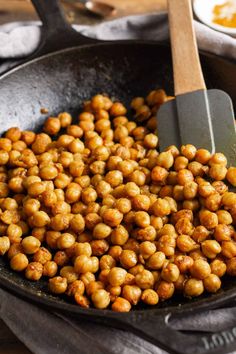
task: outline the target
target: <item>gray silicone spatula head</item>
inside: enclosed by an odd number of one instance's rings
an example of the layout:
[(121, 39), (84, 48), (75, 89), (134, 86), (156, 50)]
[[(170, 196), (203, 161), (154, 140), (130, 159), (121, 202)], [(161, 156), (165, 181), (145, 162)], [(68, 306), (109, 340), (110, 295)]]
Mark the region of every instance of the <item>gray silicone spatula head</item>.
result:
[(192, 144), (199, 148), (203, 148), (208, 149), (211, 153), (218, 152), (222, 152), (226, 155), (229, 165), (236, 165), (236, 133), (234, 115), (232, 103), (230, 97), (225, 93), (219, 90), (206, 90), (201, 68), (200, 63), (193, 26), (191, 4), (191, 0), (168, 0), (168, 7), (171, 42), (174, 75), (175, 99), (167, 102), (160, 109), (157, 116), (160, 149), (163, 150), (168, 146), (173, 144), (179, 146), (187, 144)]

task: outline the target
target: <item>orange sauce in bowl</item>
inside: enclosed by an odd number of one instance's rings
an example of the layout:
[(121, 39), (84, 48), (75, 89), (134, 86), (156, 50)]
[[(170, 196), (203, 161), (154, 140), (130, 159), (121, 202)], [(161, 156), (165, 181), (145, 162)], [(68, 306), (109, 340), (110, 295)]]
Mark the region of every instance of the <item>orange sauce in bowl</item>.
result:
[(236, 28), (236, 2), (234, 1), (228, 1), (224, 3), (223, 4), (214, 6), (213, 11), (213, 22), (219, 25), (226, 27)]

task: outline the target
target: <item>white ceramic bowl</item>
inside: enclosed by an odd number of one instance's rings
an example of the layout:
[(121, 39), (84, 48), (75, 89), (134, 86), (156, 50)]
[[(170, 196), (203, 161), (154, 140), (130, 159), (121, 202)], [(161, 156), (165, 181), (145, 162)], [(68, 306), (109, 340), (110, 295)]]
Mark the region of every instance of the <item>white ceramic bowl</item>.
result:
[(193, 9), (195, 14), (201, 22), (218, 31), (225, 33), (234, 37), (236, 37), (236, 28), (227, 27), (216, 24), (213, 21), (213, 9), (215, 5), (220, 5), (226, 2), (228, 0), (193, 0)]

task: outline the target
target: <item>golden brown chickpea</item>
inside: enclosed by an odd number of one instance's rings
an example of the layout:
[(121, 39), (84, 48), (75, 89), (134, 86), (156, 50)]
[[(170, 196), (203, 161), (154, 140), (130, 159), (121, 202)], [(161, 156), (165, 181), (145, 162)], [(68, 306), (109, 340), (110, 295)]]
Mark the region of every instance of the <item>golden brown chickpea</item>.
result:
[(194, 148), (196, 147), (190, 144), (185, 145), (181, 146), (181, 154), (187, 158), (189, 160), (193, 160), (196, 154), (197, 150), (198, 149)]
[(86, 287), (86, 292), (88, 296), (90, 296), (96, 291), (102, 289), (104, 289), (104, 284), (100, 281), (92, 281), (88, 283)]
[(116, 262), (114, 258), (110, 255), (109, 254), (107, 255), (103, 255), (100, 259), (99, 263), (100, 267), (101, 270), (106, 269), (110, 269), (116, 266)]
[(60, 249), (66, 249), (72, 247), (75, 242), (75, 236), (69, 233), (63, 233), (57, 240), (57, 247)]
[(75, 271), (73, 266), (65, 266), (61, 268), (60, 272), (60, 276), (65, 278), (67, 279), (67, 283), (69, 284), (77, 280), (78, 279), (78, 275)]
[(165, 183), (168, 175), (168, 171), (164, 168), (159, 166), (157, 166), (152, 169), (151, 176), (152, 181), (160, 185), (166, 184)]
[(17, 127), (13, 127), (8, 129), (5, 135), (5, 138), (9, 139), (13, 142), (15, 142), (19, 140), (20, 140), (21, 136), (21, 132), (19, 128)]
[(10, 248), (10, 240), (7, 236), (3, 236), (1, 237), (0, 238), (0, 255), (3, 256)]
[(129, 301), (121, 297), (117, 297), (115, 301), (113, 302), (112, 306), (112, 310), (116, 312), (129, 312), (131, 309), (131, 305)]
[(169, 282), (163, 281), (161, 281), (158, 285), (156, 290), (158, 295), (161, 301), (166, 300), (172, 297), (174, 293), (175, 289), (174, 284)]
[(209, 176), (213, 179), (217, 181), (221, 181), (225, 179), (227, 173), (228, 176), (227, 169), (227, 168), (221, 164), (214, 164), (210, 167), (209, 172)]
[(158, 217), (162, 217), (171, 213), (170, 205), (166, 199), (164, 199), (158, 198), (154, 203), (151, 208), (154, 215)]
[(91, 271), (92, 267), (92, 259), (89, 257), (85, 255), (81, 255), (75, 258), (74, 266), (75, 272), (80, 273), (86, 273)]
[(126, 250), (123, 250), (120, 256), (120, 262), (123, 268), (128, 269), (134, 267), (137, 263), (138, 260), (137, 257), (136, 253), (132, 250), (124, 249)]
[(109, 247), (109, 245), (107, 241), (103, 239), (104, 240), (92, 240), (90, 243), (92, 250), (92, 255), (96, 256), (100, 256), (104, 254), (108, 251)]
[(15, 256), (15, 255), (19, 253), (23, 253), (23, 248), (21, 244), (19, 243), (14, 243), (16, 244), (12, 244), (9, 249), (7, 253), (7, 256), (9, 260)]
[(138, 287), (139, 286), (141, 289), (145, 289), (152, 288), (154, 284), (154, 278), (152, 273), (151, 272), (147, 270), (143, 270), (142, 272), (138, 273), (135, 277), (135, 281)]
[(69, 214), (57, 214), (57, 215), (51, 218), (51, 222), (50, 224), (51, 228), (55, 231), (60, 231), (64, 230), (68, 228), (70, 223), (70, 218)]
[(70, 225), (71, 229), (77, 233), (81, 233), (84, 230), (85, 226), (85, 221), (82, 215), (78, 214), (76, 215), (74, 215), (72, 219), (70, 221)]
[(196, 260), (195, 260), (191, 268), (190, 269), (191, 274), (193, 278), (200, 279), (202, 280), (206, 278), (210, 275), (211, 271), (211, 270), (210, 266), (208, 262), (202, 259), (198, 259)]
[(215, 213), (217, 214), (219, 224), (221, 224), (230, 225), (233, 221), (231, 214), (228, 211), (224, 210), (219, 210)]
[(192, 266), (194, 262), (192, 258), (190, 256), (182, 255), (177, 255), (174, 260), (174, 263), (177, 265), (180, 272), (181, 273), (185, 273), (189, 271), (189, 270)]
[(116, 117), (119, 116), (125, 116), (125, 115), (127, 112), (126, 108), (123, 105), (123, 104), (119, 102), (114, 102), (116, 103), (113, 103), (110, 109), (110, 113), (111, 115)]
[(119, 261), (120, 253), (121, 255), (122, 250), (121, 246), (117, 245), (113, 246), (112, 245), (109, 249), (108, 253), (111, 257), (115, 259), (115, 261)]
[(60, 120), (58, 118), (54, 117), (48, 117), (44, 124), (44, 130), (47, 134), (51, 135), (55, 135), (60, 131), (61, 125)]
[(106, 238), (110, 235), (112, 231), (111, 227), (103, 223), (99, 223), (94, 227), (93, 232), (93, 237), (96, 239), (102, 239)]
[(0, 151), (0, 166), (5, 165), (6, 165), (9, 160), (9, 155), (7, 151), (1, 150)]
[[(223, 261), (219, 259), (217, 259), (213, 260), (210, 264), (211, 270), (211, 272), (219, 277), (221, 277), (225, 274), (226, 270), (226, 265)], [(230, 260), (229, 261), (230, 263)]]
[(236, 274), (236, 257), (234, 257), (230, 259), (227, 261), (226, 269), (228, 275), (229, 274), (231, 276), (235, 276)]
[(52, 255), (49, 250), (44, 247), (40, 247), (40, 249), (34, 253), (34, 254), (33, 258), (34, 262), (38, 262), (44, 265), (46, 262), (51, 261), (52, 257)]
[(63, 112), (59, 114), (58, 117), (59, 120), (62, 128), (66, 128), (67, 127), (71, 124), (72, 120), (72, 118), (70, 114), (66, 112)]
[(152, 270), (158, 270), (162, 268), (166, 258), (164, 253), (160, 251), (152, 254), (148, 259), (146, 263), (147, 267)]
[(48, 262), (44, 263), (43, 268), (43, 276), (45, 276), (50, 277), (50, 278), (55, 276), (57, 272), (58, 268), (57, 263), (54, 261), (46, 261)]
[(25, 277), (30, 280), (34, 281), (38, 281), (41, 278), (43, 274), (43, 265), (41, 263), (37, 262), (30, 262), (26, 268), (25, 271)]
[(130, 106), (135, 110), (137, 110), (140, 106), (144, 105), (144, 98), (142, 97), (134, 97), (136, 98), (132, 99)]
[(166, 255), (164, 256), (173, 256), (175, 252), (176, 242), (175, 237), (168, 235), (162, 235), (157, 242), (156, 246), (157, 246), (158, 251), (162, 252)]
[(41, 244), (39, 240), (33, 236), (27, 236), (22, 240), (22, 244), (24, 252), (27, 254), (32, 254), (36, 253), (39, 249)]
[(141, 297), (142, 293), (141, 289), (137, 286), (133, 285), (125, 285), (122, 290), (122, 295), (124, 299), (128, 300), (131, 305), (137, 305)]
[(79, 295), (83, 295), (85, 291), (85, 286), (82, 280), (76, 280), (69, 284), (68, 285), (66, 293), (69, 296), (75, 296), (75, 294)]
[(185, 252), (189, 252), (199, 247), (193, 239), (188, 235), (181, 234), (183, 235), (179, 235), (176, 241), (178, 247), (180, 251)]
[(52, 180), (56, 178), (58, 174), (57, 168), (53, 166), (45, 166), (41, 168), (40, 167), (39, 173), (40, 177), (44, 180)]
[(56, 294), (60, 294), (65, 293), (65, 292), (67, 288), (67, 279), (60, 276), (56, 276), (58, 277), (54, 277), (50, 279), (49, 280), (49, 289), (52, 293)]
[(145, 195), (136, 195), (132, 200), (132, 205), (133, 209), (137, 211), (140, 210), (146, 211), (149, 210), (150, 204), (150, 200), (149, 196)]
[(170, 263), (168, 265), (162, 269), (161, 275), (162, 279), (168, 282), (176, 282), (178, 280), (180, 273), (180, 272), (176, 264)]
[(94, 274), (90, 272), (87, 272), (80, 275), (80, 280), (84, 283), (85, 287), (90, 283), (90, 282), (95, 281), (95, 276)]
[(123, 268), (117, 267), (113, 267), (109, 272), (108, 276), (108, 280), (110, 284), (110, 285), (115, 286), (120, 286), (124, 283), (127, 272)]
[(139, 249), (141, 256), (142, 254), (143, 259), (148, 259), (156, 252), (156, 248), (155, 244), (149, 241), (145, 241), (141, 243)]
[(102, 216), (104, 223), (111, 227), (115, 227), (119, 225), (121, 222), (123, 218), (123, 214), (120, 213), (118, 209), (113, 209), (109, 208), (105, 210)]
[(42, 182), (33, 182), (35, 183), (31, 183), (28, 187), (28, 194), (32, 197), (37, 197), (45, 191), (46, 187), (44, 183)]
[(207, 210), (201, 210), (199, 214), (200, 222), (200, 223), (208, 229), (212, 229), (216, 227), (218, 224), (218, 219), (217, 214), (214, 213)]
[(141, 299), (143, 302), (149, 305), (156, 305), (159, 301), (159, 297), (157, 293), (157, 292), (152, 289), (145, 289), (142, 294)]
[(222, 251), (222, 249), (220, 245), (217, 241), (213, 240), (205, 240), (205, 241), (201, 243), (201, 246), (203, 254), (208, 258), (213, 259)]
[(231, 239), (232, 233), (233, 235), (233, 230), (228, 226), (224, 224), (218, 224), (215, 229), (214, 231), (214, 235), (215, 239), (219, 242), (224, 241), (230, 241)]
[(115, 206), (122, 214), (126, 214), (130, 211), (132, 206), (131, 205), (131, 201), (129, 199), (125, 198), (119, 198), (117, 201), (116, 199)]
[(195, 278), (191, 278), (187, 280), (184, 286), (184, 292), (187, 297), (194, 297), (199, 296), (203, 293), (204, 289), (203, 282), (202, 280), (194, 279)]
[(96, 213), (88, 213), (85, 217), (85, 225), (87, 229), (92, 230), (100, 223), (101, 223), (102, 220), (100, 216)]
[(151, 215), (150, 222), (153, 227), (158, 231), (163, 227), (163, 222), (161, 217), (157, 217), (153, 215)]
[(230, 167), (227, 172), (226, 177), (230, 184), (234, 186), (235, 188), (236, 184), (236, 168), (234, 167)]
[(76, 292), (74, 295), (74, 298), (77, 304), (81, 307), (85, 308), (89, 308), (90, 304), (90, 303), (87, 297), (84, 296)]
[(46, 236), (45, 234), (46, 241), (49, 247), (53, 249), (55, 249), (57, 246), (57, 240), (61, 235), (61, 233), (56, 231), (46, 231)]
[(28, 259), (25, 254), (19, 252), (19, 253), (16, 254), (11, 258), (10, 263), (11, 268), (15, 271), (19, 271), (20, 272), (24, 270), (27, 266), (29, 262)]
[(220, 208), (222, 196), (218, 193), (213, 193), (205, 199), (204, 206), (211, 211), (215, 212), (216, 211)]
[(35, 227), (43, 227), (50, 223), (50, 219), (48, 215), (48, 214), (43, 211), (36, 211), (30, 218), (30, 220), (31, 224)]
[(97, 193), (95, 189), (91, 187), (88, 187), (82, 190), (81, 198), (82, 196), (82, 201), (86, 204), (88, 204), (92, 202), (96, 201), (97, 197)]
[(224, 154), (220, 153), (216, 153), (214, 154), (213, 154), (209, 161), (209, 165), (212, 166), (216, 164), (223, 165), (221, 166), (226, 166), (227, 164), (227, 160)]
[(196, 182), (190, 181), (191, 182), (187, 182), (184, 186), (183, 192), (185, 200), (186, 199), (194, 199), (197, 195), (198, 188), (198, 184)]
[(207, 291), (213, 293), (217, 292), (220, 288), (221, 286), (221, 282), (220, 278), (216, 275), (215, 274), (211, 274), (203, 280), (204, 287), (206, 290)]
[(183, 156), (177, 156), (174, 162), (174, 170), (178, 172), (179, 171), (183, 169), (186, 169), (188, 165), (189, 162), (187, 158)]
[(135, 222), (137, 225), (138, 226), (143, 228), (149, 226), (150, 224), (150, 217), (148, 213), (144, 211), (139, 211), (135, 213)]
[[(147, 134), (144, 139), (144, 146), (149, 149), (155, 149), (157, 146), (158, 142), (158, 138), (155, 134), (149, 133), (151, 134)], [(163, 167), (165, 167), (164, 165)]]
[(205, 149), (198, 149), (195, 156), (195, 160), (200, 163), (203, 164), (207, 164), (209, 161), (211, 157), (211, 155), (209, 151)]
[(22, 231), (21, 227), (18, 225), (14, 224), (10, 224), (7, 228), (7, 232), (6, 232), (9, 239), (11, 243), (17, 243), (21, 241)]
[(12, 148), (12, 143), (10, 139), (6, 138), (0, 138), (0, 149), (5, 151), (10, 152)]
[(36, 199), (30, 198), (26, 200), (23, 204), (23, 209), (26, 215), (29, 216), (33, 215), (36, 212), (40, 209), (40, 202)]
[(227, 258), (232, 258), (236, 256), (236, 243), (233, 241), (223, 241), (221, 244), (221, 251), (222, 255), (226, 257)]
[(192, 235), (193, 240), (199, 243), (203, 242), (204, 241), (209, 237), (210, 233), (211, 232), (204, 227), (205, 226), (200, 225), (198, 226), (194, 229), (194, 231)]
[(117, 170), (113, 170), (113, 171), (108, 172), (105, 177), (105, 181), (110, 184), (113, 188), (118, 186), (123, 183), (123, 176), (121, 172), (122, 171)]

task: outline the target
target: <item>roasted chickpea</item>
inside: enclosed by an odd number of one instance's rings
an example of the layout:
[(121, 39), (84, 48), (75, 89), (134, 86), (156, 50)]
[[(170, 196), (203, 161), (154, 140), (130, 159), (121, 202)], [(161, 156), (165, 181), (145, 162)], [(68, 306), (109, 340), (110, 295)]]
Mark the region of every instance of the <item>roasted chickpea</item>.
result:
[(216, 275), (214, 274), (210, 274), (208, 277), (204, 278), (203, 282), (205, 290), (212, 293), (213, 293), (217, 292), (220, 288), (221, 286), (221, 282), (220, 278)]
[(11, 268), (15, 271), (22, 271), (27, 267), (29, 262), (28, 259), (25, 254), (19, 252), (19, 253), (16, 254), (11, 258), (10, 263)]
[(30, 280), (35, 281), (39, 280), (42, 277), (43, 273), (43, 265), (41, 263), (37, 262), (33, 262), (29, 263), (25, 270), (25, 277)]
[(132, 285), (125, 285), (122, 290), (122, 296), (127, 300), (128, 300), (131, 305), (136, 305), (140, 299), (141, 297), (142, 292), (140, 288), (138, 286)]
[(116, 312), (129, 312), (131, 309), (131, 305), (129, 301), (121, 297), (117, 297), (115, 301), (113, 302), (112, 306), (112, 310)]
[(204, 289), (203, 282), (204, 281), (193, 278), (191, 278), (187, 280), (184, 286), (184, 292), (187, 297), (195, 297), (199, 296), (203, 293)]

